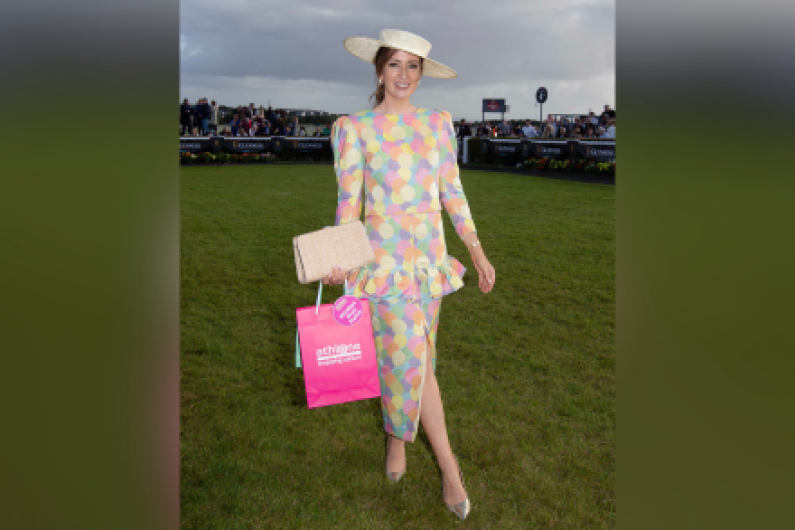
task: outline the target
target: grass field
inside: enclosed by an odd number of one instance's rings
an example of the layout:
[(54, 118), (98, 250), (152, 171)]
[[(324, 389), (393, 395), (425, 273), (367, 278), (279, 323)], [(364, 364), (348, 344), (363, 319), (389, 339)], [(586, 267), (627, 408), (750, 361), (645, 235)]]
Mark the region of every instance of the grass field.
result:
[[(466, 287), (444, 299), (439, 330), (437, 371), (452, 445), (461, 463), (473, 509), (467, 521), (460, 522), (443, 505), (438, 468), (422, 428), (416, 444), (407, 444), (408, 472), (398, 485), (391, 486), (383, 472), (385, 441), (377, 399), (307, 411), (301, 370), (293, 368), (295, 307), (314, 304), (317, 286), (297, 283), (291, 237), (334, 223), (336, 187), (332, 165), (280, 165), (181, 168), (181, 515), (183, 528), (241, 529), (268, 528), (398, 528), (435, 529), (464, 524), (471, 528), (615, 528), (614, 187), (481, 171), (462, 171), (462, 179), (480, 238), (498, 276), (491, 295), (480, 294), (468, 254), (445, 216), (449, 252), (467, 266)], [(324, 304), (334, 301), (341, 287), (324, 289)]]

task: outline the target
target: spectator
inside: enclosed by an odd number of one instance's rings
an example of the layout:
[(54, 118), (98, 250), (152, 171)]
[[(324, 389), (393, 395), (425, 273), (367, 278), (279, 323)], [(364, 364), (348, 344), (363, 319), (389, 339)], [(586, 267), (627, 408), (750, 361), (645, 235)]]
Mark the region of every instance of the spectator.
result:
[(615, 118), (611, 118), (609, 122), (609, 125), (605, 132), (605, 134), (601, 137), (608, 138), (616, 138)]
[(594, 130), (594, 125), (590, 123), (588, 125), (587, 123), (586, 135), (585, 133), (584, 138), (589, 138), (589, 139), (597, 137)]
[(604, 110), (601, 116), (601, 118), (603, 118), (605, 122), (609, 124), (609, 120), (615, 118), (615, 110), (610, 109), (610, 105), (606, 104), (605, 106), (604, 104)]
[(250, 103), (250, 104), (247, 110), (248, 110), (248, 117), (253, 119), (256, 115), (256, 107), (254, 103)]
[(555, 136), (555, 132), (554, 125), (553, 123), (547, 123), (544, 129), (543, 137), (547, 138), (551, 138)]
[(572, 136), (576, 138), (581, 136), (583, 132), (583, 127), (581, 121), (580, 117), (576, 118), (572, 128)]
[(593, 124), (595, 127), (598, 123), (598, 119), (595, 116), (595, 112), (591, 111), (588, 116), (587, 123)]
[(570, 136), (573, 138), (580, 138), (582, 135), (582, 129), (581, 122), (580, 118), (576, 118), (574, 124), (573, 124), (571, 129)]
[(303, 137), (307, 136), (307, 131), (306, 131), (304, 126), (301, 126), (298, 133), (298, 136), (303, 136)]
[(191, 107), (187, 98), (185, 98), (180, 106), (180, 116), (181, 134), (190, 134), (192, 126), (191, 111)]
[(565, 125), (561, 125), (559, 129), (559, 132), (558, 137), (563, 138), (567, 138), (567, 129)]
[(509, 135), (511, 131), (511, 128), (507, 121), (508, 120), (504, 120), (499, 124), (496, 127), (500, 134), (501, 134), (505, 136)]
[(604, 134), (606, 129), (600, 126), (597, 129), (596, 133), (597, 137), (601, 138)]
[(459, 126), (458, 131), (458, 137), (467, 137), (472, 136), (472, 132), (469, 124), (467, 124), (466, 120), (462, 119)]
[(241, 121), (239, 118), (239, 114), (235, 113), (231, 122), (230, 121), (231, 131), (231, 135), (234, 137), (238, 136), (238, 129), (241, 125)]
[(538, 136), (538, 132), (532, 124), (529, 119), (525, 121), (525, 125), (522, 129), (523, 135), (528, 138), (532, 138)]
[(330, 131), (328, 125), (329, 124), (324, 124), (324, 126), (322, 132), (323, 136), (330, 136)]
[(203, 98), (202, 108), (203, 112), (202, 123), (203, 135), (210, 135), (210, 126), (209, 126), (212, 116), (213, 110), (207, 98)]

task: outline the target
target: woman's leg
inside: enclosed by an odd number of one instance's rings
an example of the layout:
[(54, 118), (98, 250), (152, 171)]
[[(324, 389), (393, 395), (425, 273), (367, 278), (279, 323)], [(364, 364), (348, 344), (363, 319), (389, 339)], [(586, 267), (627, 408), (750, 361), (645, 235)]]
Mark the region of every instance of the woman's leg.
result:
[[(446, 504), (456, 504), (464, 501), (468, 497), (460, 478), (458, 467), (451, 448), (447, 434), (441, 397), (430, 358), (426, 364), (426, 371), (423, 391), (420, 418), (421, 423), (432, 445), (438, 463), (443, 474), (443, 480), (445, 500)], [(428, 352), (431, 344), (427, 344)]]
[[(464, 501), (468, 497), (461, 481), (456, 462), (448, 439), (439, 387), (432, 366), (432, 362), (428, 353), (422, 397), (422, 406), (420, 416), (421, 423), (429, 439), (440, 467), (443, 473), (445, 500), (446, 504), (457, 504)], [(406, 471), (405, 441), (390, 435), (387, 442), (387, 470), (391, 472), (401, 472)], [(430, 352), (430, 343), (426, 343), (427, 352)]]

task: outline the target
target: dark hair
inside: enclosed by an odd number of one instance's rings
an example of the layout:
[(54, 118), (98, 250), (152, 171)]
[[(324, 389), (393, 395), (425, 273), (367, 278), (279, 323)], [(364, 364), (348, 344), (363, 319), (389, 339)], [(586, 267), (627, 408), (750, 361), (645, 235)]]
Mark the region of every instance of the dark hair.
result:
[[(385, 94), (385, 86), (383, 83), (379, 83), (379, 78), (383, 75), (383, 71), (386, 64), (399, 50), (399, 49), (382, 46), (379, 48), (373, 61), (375, 68), (375, 79), (376, 89), (371, 95), (369, 99), (375, 98), (374, 108), (380, 104), (384, 100)], [(420, 56), (420, 74), (422, 74), (424, 63), (424, 59)]]

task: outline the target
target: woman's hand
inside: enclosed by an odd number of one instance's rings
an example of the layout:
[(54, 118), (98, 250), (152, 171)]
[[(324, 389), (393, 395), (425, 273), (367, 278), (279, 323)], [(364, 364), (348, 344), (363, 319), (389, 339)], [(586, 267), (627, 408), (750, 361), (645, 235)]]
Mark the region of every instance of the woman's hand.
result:
[(490, 293), (495, 284), (496, 278), (495, 270), (486, 257), (481, 245), (470, 248), (470, 254), (474, 265), (479, 275), (479, 287), (483, 293)]
[[(338, 285), (343, 283), (345, 279), (346, 274), (338, 264), (333, 270), (332, 273), (323, 278), (323, 283), (326, 285)], [(348, 284), (352, 286), (358, 274), (359, 269), (354, 269), (347, 274), (348, 278)]]
[(343, 283), (345, 278), (345, 273), (339, 265), (336, 265), (330, 274), (323, 278), (323, 283), (326, 285), (338, 285)]

